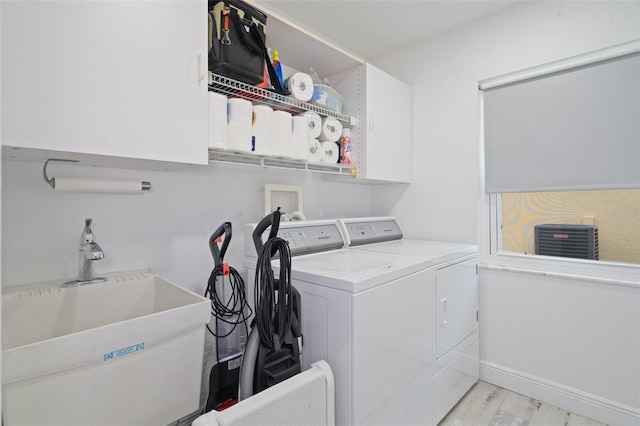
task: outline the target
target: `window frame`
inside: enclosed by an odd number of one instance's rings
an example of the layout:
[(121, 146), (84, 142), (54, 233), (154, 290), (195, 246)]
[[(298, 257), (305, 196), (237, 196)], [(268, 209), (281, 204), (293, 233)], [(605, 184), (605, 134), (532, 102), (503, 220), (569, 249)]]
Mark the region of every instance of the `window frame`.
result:
[(594, 281), (613, 284), (636, 286), (640, 287), (640, 265), (630, 263), (545, 256), (501, 251), (498, 249), (500, 235), (499, 228), (500, 204), (498, 200), (500, 194), (483, 194), (483, 213), (481, 217), (480, 231), (481, 235), (480, 239), (481, 245), (480, 253), (481, 257), (481, 264), (484, 268), (509, 271), (527, 272), (532, 274), (570, 278), (576, 278), (587, 281)]
[(479, 210), (478, 214), (479, 222), (478, 226), (479, 256), (481, 269), (523, 273), (534, 275), (574, 279), (616, 285), (640, 287), (640, 264), (546, 256), (499, 251), (500, 228), (499, 223), (500, 209), (499, 194), (488, 194), (485, 189), (484, 128), (484, 108), (482, 83), (479, 83), (478, 110), (480, 150), (479, 161)]

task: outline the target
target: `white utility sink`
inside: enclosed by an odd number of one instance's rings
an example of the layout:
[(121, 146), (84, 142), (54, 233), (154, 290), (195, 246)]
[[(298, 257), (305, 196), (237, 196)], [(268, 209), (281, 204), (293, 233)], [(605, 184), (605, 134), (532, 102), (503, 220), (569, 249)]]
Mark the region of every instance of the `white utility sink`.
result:
[(4, 424), (142, 424), (157, 425), (170, 423), (198, 409), (202, 371), (205, 326), (210, 320), (209, 300), (162, 279), (150, 270), (106, 274), (107, 282), (71, 288), (59, 288), (65, 280), (5, 288), (2, 298), (2, 403)]

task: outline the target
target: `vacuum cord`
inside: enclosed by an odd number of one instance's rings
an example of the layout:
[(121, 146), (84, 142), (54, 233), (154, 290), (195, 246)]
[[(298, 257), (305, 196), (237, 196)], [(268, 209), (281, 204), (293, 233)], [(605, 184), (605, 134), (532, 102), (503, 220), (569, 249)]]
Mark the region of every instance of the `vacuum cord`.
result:
[[(288, 243), (279, 237), (275, 237), (268, 240), (264, 245), (256, 266), (254, 301), (256, 316), (256, 324), (262, 345), (271, 350), (279, 351), (284, 341), (287, 333), (290, 329), (292, 321), (293, 305), (293, 293), (291, 283), (291, 253)], [(270, 259), (278, 252), (280, 265), (277, 286), (274, 276)]]
[(231, 335), (239, 324), (244, 324), (245, 330), (248, 334), (247, 320), (253, 313), (246, 299), (244, 281), (238, 272), (233, 268), (229, 266), (229, 279), (231, 290), (231, 295), (228, 301), (225, 302), (224, 294), (219, 295), (215, 287), (219, 277), (224, 278), (223, 269), (223, 265), (218, 265), (213, 270), (209, 278), (207, 288), (205, 292), (205, 297), (208, 296), (211, 302), (211, 314), (224, 323), (234, 325), (228, 333), (221, 335), (211, 330), (207, 323), (207, 328), (211, 334), (217, 338), (223, 338)]

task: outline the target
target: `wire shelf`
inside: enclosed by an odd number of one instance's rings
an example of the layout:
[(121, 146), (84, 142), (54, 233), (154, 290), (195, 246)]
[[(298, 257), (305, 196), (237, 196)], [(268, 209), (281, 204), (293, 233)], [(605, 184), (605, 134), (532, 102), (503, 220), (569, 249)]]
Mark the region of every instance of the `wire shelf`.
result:
[(298, 160), (290, 158), (261, 155), (240, 151), (235, 151), (218, 148), (209, 148), (209, 161), (224, 162), (238, 164), (255, 165), (265, 167), (289, 169), (310, 171), (344, 175), (356, 177), (356, 170), (354, 166), (340, 164), (326, 163), (308, 162), (304, 160)]
[(241, 98), (272, 107), (273, 109), (286, 111), (292, 114), (299, 114), (308, 111), (312, 111), (324, 116), (334, 117), (340, 121), (352, 125), (358, 125), (357, 118), (353, 117), (311, 104), (302, 102), (292, 98), (261, 88), (241, 82), (219, 74), (210, 73), (210, 77), (209, 90), (226, 95), (230, 97), (237, 97)]

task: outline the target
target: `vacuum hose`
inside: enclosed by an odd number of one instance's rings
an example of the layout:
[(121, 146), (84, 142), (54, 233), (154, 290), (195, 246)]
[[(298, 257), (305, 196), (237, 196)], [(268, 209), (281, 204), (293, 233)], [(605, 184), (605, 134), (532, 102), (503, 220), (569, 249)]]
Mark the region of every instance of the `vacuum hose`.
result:
[(255, 362), (257, 358), (260, 345), (259, 335), (255, 328), (253, 328), (249, 335), (248, 339), (242, 359), (240, 370), (240, 379), (238, 397), (238, 401), (241, 401), (253, 395), (253, 389), (255, 366)]

